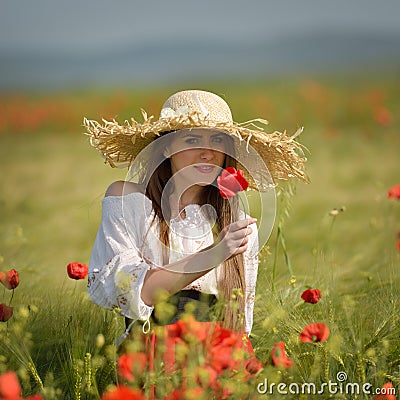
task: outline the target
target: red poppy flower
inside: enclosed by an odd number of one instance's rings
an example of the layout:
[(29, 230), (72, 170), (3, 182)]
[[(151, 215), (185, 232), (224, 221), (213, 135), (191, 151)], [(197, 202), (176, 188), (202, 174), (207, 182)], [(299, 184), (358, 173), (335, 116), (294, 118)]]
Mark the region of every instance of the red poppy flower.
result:
[(67, 270), (68, 276), (72, 279), (80, 280), (81, 279), (85, 279), (88, 274), (88, 266), (85, 264), (77, 262), (72, 262), (67, 265)]
[(287, 355), (285, 351), (285, 343), (281, 341), (274, 345), (271, 351), (272, 364), (277, 367), (280, 368), (286, 368), (284, 369), (290, 368), (293, 366), (293, 362)]
[(321, 299), (321, 291), (318, 289), (307, 289), (302, 293), (301, 297), (304, 301), (308, 303), (315, 304)]
[(243, 171), (239, 169), (237, 170), (233, 167), (228, 167), (222, 171), (222, 174), (217, 178), (217, 182), (220, 193), (223, 198), (226, 199), (233, 197), (239, 192), (247, 189), (249, 185), (243, 174)]
[(207, 338), (209, 332), (209, 328), (210, 324), (206, 324), (203, 322), (199, 322), (191, 315), (183, 319), (178, 320), (175, 325), (177, 326), (168, 328), (169, 332), (172, 329), (172, 332), (176, 331), (180, 338), (190, 340), (194, 337), (196, 338), (198, 342), (205, 342)]
[(140, 391), (136, 389), (133, 389), (127, 386), (121, 385), (116, 388), (116, 389), (106, 392), (101, 398), (101, 400), (122, 400), (120, 399), (129, 400), (145, 400), (144, 394)]
[(307, 326), (306, 326), (300, 334), (300, 341), (305, 342), (325, 342), (328, 338), (330, 333), (329, 329), (327, 325), (323, 323), (314, 323)]
[(395, 389), (390, 381), (384, 384), (384, 385), (380, 390), (380, 394), (376, 395), (373, 399), (374, 400), (396, 400), (395, 393)]
[(400, 251), (400, 240), (398, 240), (396, 244), (397, 249)]
[(234, 368), (235, 362), (233, 355), (233, 348), (226, 346), (219, 345), (210, 349), (208, 353), (208, 358), (207, 363), (215, 370), (219, 373), (224, 370), (229, 368), (231, 370)]
[(231, 330), (224, 328), (218, 323), (213, 326), (211, 336), (209, 341), (209, 345), (212, 346), (222, 345), (227, 346), (233, 346), (238, 342), (242, 342), (242, 336), (240, 333), (231, 331)]
[(11, 271), (5, 272), (0, 272), (0, 281), (7, 289), (11, 290), (16, 288), (19, 284), (19, 276), (18, 272), (14, 269), (9, 270)]
[(21, 392), (21, 388), (18, 379), (17, 375), (12, 371), (3, 373), (0, 377), (0, 399), (11, 400), (16, 400), (20, 399)]
[(147, 355), (144, 353), (139, 352), (135, 353), (131, 353), (123, 354), (118, 360), (118, 374), (130, 382), (134, 381), (135, 376), (141, 375), (144, 371), (146, 367), (147, 361)]
[(263, 366), (261, 362), (255, 357), (251, 357), (248, 361), (246, 365), (246, 370), (251, 374), (255, 374), (262, 370)]
[(387, 194), (388, 196), (388, 198), (399, 199), (400, 199), (400, 184), (396, 184), (398, 185), (394, 185), (391, 189), (389, 189)]
[[(254, 353), (251, 343), (247, 336), (244, 332), (235, 332), (222, 327), (218, 323), (211, 327), (212, 331), (207, 343), (207, 363), (218, 371), (228, 368), (232, 369), (234, 365), (239, 368), (241, 364), (236, 362), (235, 353), (237, 351), (244, 351), (252, 356)], [(242, 359), (243, 368), (245, 366)]]
[(0, 320), (1, 322), (5, 322), (9, 320), (12, 317), (13, 313), (13, 307), (10, 307), (5, 304), (0, 304)]

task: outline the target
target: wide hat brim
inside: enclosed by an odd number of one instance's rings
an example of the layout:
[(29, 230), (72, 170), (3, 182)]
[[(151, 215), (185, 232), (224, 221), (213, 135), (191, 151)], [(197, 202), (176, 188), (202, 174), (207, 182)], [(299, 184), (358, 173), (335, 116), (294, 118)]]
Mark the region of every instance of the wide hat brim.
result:
[(304, 147), (294, 139), (302, 132), (302, 128), (292, 135), (288, 135), (284, 132), (277, 132), (267, 133), (264, 129), (268, 122), (262, 119), (256, 119), (242, 123), (214, 121), (195, 111), (190, 113), (156, 119), (152, 116), (148, 117), (142, 109), (143, 123), (138, 122), (133, 118), (122, 126), (115, 120), (109, 121), (103, 119), (101, 123), (94, 120), (84, 119), (84, 125), (90, 140), (90, 144), (99, 151), (110, 166), (122, 168), (130, 166), (142, 150), (165, 132), (194, 128), (206, 128), (221, 131), (237, 139), (237, 151), (243, 154), (248, 153), (250, 147), (255, 150), (265, 164), (268, 170), (263, 178), (263, 171), (258, 171), (259, 179), (253, 176), (245, 176), (249, 181), (251, 189), (261, 190), (271, 184), (264, 185), (262, 181), (271, 183), (271, 177), (274, 184), (276, 179), (287, 179), (295, 177), (304, 182), (309, 182), (303, 167), (306, 160), (304, 156)]

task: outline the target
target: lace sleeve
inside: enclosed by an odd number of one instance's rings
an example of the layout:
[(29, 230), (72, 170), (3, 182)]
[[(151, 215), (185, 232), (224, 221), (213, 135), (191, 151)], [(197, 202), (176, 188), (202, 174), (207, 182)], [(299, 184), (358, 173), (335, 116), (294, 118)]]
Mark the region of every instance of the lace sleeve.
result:
[(248, 334), (250, 333), (252, 328), (253, 322), (253, 316), (255, 296), (257, 278), (259, 258), (258, 260), (258, 232), (256, 224), (252, 224), (251, 227), (253, 231), (251, 235), (249, 235), (249, 243), (247, 251), (244, 254), (244, 263), (246, 284), (246, 288), (245, 317), (245, 329)]
[[(144, 215), (124, 215), (120, 199), (116, 196), (103, 198), (102, 220), (96, 237), (89, 264), (88, 291), (91, 301), (107, 309), (119, 309), (121, 314), (132, 319), (147, 320), (154, 308), (145, 304), (141, 298), (141, 292), (145, 276), (150, 267), (143, 259), (139, 251), (141, 238), (139, 228), (144, 220)], [(133, 207), (131, 211), (137, 210), (142, 208)]]

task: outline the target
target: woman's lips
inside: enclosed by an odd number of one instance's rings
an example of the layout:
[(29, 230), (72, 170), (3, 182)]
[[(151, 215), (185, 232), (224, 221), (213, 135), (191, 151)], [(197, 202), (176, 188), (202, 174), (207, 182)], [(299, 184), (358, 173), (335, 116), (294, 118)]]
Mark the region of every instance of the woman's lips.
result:
[(199, 166), (195, 166), (196, 170), (202, 173), (207, 174), (215, 171), (215, 166), (211, 165), (197, 165)]

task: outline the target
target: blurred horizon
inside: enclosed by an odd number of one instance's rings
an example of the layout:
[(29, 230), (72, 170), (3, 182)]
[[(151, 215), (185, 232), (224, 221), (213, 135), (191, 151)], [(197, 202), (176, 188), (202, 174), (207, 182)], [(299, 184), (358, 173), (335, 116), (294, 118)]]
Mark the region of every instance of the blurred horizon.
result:
[(339, 1), (323, 4), (317, 0), (305, 0), (300, 4), (255, 0), (247, 2), (220, 0), (216, 3), (206, 0), (200, 4), (178, 0), (158, 3), (121, 0), (114, 2), (87, 0), (56, 4), (50, 0), (38, 0), (33, 3), (17, 0), (3, 4), (0, 16), (0, 90), (44, 90), (99, 86), (103, 88), (126, 85), (127, 87), (178, 83), (184, 81), (230, 79), (242, 80), (319, 74), (352, 73), (381, 73), (385, 71), (400, 72), (400, 25), (398, 19), (400, 3), (391, 0), (384, 3), (384, 7), (371, 0)]

